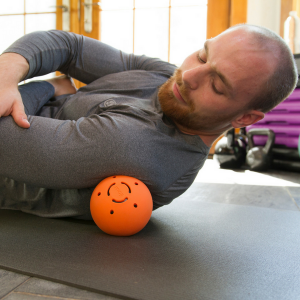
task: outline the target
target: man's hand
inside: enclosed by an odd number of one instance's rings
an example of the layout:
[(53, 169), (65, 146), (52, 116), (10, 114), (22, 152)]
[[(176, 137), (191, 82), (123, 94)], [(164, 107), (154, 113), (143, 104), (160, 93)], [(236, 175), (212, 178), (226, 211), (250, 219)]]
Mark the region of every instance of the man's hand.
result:
[(18, 90), (18, 84), (26, 75), (28, 73), (29, 67), (28, 63), (24, 57), (18, 54), (12, 53), (5, 53), (0, 56), (0, 117), (7, 116), (11, 115), (18, 126), (25, 128), (29, 128), (30, 126), (25, 113), (24, 107), (21, 96)]
[(14, 87), (8, 87), (2, 88), (1, 86), (0, 91), (0, 116), (2, 117), (11, 115), (18, 126), (22, 127), (23, 128), (29, 128), (30, 124), (27, 119), (27, 115), (25, 114), (24, 107), (21, 96), (18, 90), (18, 88)]

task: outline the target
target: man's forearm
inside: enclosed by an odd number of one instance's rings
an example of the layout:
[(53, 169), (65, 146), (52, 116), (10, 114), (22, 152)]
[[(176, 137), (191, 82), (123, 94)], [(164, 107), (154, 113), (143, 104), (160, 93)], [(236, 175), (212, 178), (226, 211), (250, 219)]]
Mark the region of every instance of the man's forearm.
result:
[(88, 84), (101, 77), (111, 74), (132, 70), (158, 71), (163, 72), (169, 75), (173, 74), (175, 67), (166, 62), (163, 62), (157, 59), (125, 53), (101, 42), (93, 39), (70, 32), (54, 30), (55, 31), (38, 31), (27, 34), (19, 39), (10, 46), (5, 52), (11, 52), (20, 54), (29, 62), (29, 70), (26, 79), (47, 74), (55, 71), (59, 71), (84, 83)]
[(44, 75), (55, 71), (59, 71), (65, 74), (81, 81), (85, 83), (89, 83), (107, 74), (112, 73), (120, 72), (124, 70), (123, 66), (123, 62), (120, 57), (120, 52), (95, 40), (87, 38), (83, 36), (68, 32), (58, 31), (38, 31), (27, 34), (16, 41), (3, 52), (17, 53), (23, 56), (28, 61), (29, 69), (26, 79)]
[(48, 74), (55, 71), (60, 71), (63, 73), (67, 74), (72, 70), (78, 59), (80, 60), (82, 53), (82, 37), (74, 34), (57, 31), (37, 31), (25, 35), (17, 40), (4, 51), (4, 53), (15, 53), (24, 57), (27, 61), (29, 65), (29, 68), (25, 78), (27, 79)]
[(5, 53), (0, 56), (0, 76), (1, 80), (0, 85), (3, 87), (15, 86), (16, 87), (20, 81), (22, 81), (25, 77), (29, 70), (29, 65), (26, 59), (22, 56), (18, 54), (14, 53)]

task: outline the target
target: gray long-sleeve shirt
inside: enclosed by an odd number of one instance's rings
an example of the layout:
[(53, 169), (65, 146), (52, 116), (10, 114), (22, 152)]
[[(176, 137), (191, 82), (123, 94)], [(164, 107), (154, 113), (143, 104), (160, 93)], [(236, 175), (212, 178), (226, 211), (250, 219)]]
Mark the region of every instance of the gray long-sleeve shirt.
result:
[(89, 200), (94, 187), (103, 179), (112, 175), (125, 175), (137, 178), (146, 184), (152, 195), (155, 208), (168, 204), (186, 190), (192, 183), (207, 157), (209, 150), (199, 136), (188, 135), (180, 132), (172, 121), (163, 114), (157, 96), (159, 87), (174, 73), (175, 66), (157, 59), (125, 53), (95, 40), (75, 34), (57, 31), (31, 33), (21, 38), (4, 52), (19, 53), (27, 59), (30, 68), (26, 78), (30, 78), (58, 70), (88, 84), (73, 95), (60, 96), (46, 103), (34, 97), (23, 100), (31, 125), (30, 129), (20, 129), (10, 117), (2, 118), (0, 122), (0, 208), (16, 209), (46, 217), (62, 217), (66, 216), (89, 218)]

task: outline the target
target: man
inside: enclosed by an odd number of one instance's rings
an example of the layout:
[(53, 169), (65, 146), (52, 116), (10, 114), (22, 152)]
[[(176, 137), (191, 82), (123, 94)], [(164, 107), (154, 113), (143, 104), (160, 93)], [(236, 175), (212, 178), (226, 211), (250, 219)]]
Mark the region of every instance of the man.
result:
[[(169, 63), (143, 56), (129, 55), (96, 41), (70, 33), (55, 31), (33, 33), (25, 36), (8, 48), (0, 58), (0, 75), (1, 81), (0, 116), (10, 116), (0, 119), (0, 199), (1, 208), (16, 209), (46, 217), (66, 216), (89, 219), (89, 200), (94, 187), (103, 179), (112, 175), (126, 175), (138, 178), (146, 184), (152, 193), (155, 208), (168, 204), (190, 186), (203, 165), (213, 141), (228, 129), (248, 126), (262, 119), (264, 114), (286, 98), (296, 86), (297, 74), (292, 54), (282, 39), (267, 29), (246, 25), (241, 25), (232, 28), (205, 43), (203, 48), (186, 58), (179, 69)], [(67, 84), (56, 81), (33, 83), (20, 87), (22, 100), (17, 85), (23, 79), (45, 74), (57, 70), (88, 84), (75, 94), (63, 95), (58, 90)]]

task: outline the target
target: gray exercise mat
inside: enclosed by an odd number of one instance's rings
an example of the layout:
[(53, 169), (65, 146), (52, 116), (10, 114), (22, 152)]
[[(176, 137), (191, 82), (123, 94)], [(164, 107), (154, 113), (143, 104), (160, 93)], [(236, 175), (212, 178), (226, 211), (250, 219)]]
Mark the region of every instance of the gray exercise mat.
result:
[(227, 204), (199, 202), (182, 198), (169, 206), (159, 209), (153, 213), (151, 220), (143, 231), (133, 237), (115, 237), (104, 234), (91, 222), (77, 220), (53, 219), (46, 219), (15, 211), (0, 210), (0, 267), (10, 270), (70, 285), (127, 299), (213, 299), (217, 300), (254, 299), (300, 299), (300, 213), (296, 211), (287, 211)]

